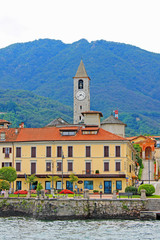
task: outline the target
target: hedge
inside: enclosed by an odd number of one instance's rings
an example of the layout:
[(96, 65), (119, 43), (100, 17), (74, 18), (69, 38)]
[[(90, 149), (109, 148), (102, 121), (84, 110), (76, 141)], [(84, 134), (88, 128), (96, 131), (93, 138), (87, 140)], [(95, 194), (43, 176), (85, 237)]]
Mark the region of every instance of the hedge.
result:
[(146, 194), (147, 196), (151, 196), (155, 191), (155, 189), (153, 185), (149, 184), (143, 184), (139, 186), (138, 191), (140, 194), (141, 189), (145, 189), (146, 190)]

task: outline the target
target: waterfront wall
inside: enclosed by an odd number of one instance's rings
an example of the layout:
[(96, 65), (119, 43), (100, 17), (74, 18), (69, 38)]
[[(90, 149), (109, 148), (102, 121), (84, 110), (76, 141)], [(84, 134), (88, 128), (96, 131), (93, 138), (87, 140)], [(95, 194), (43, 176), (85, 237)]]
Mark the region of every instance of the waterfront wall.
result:
[(37, 219), (49, 220), (64, 219), (140, 219), (140, 213), (144, 211), (156, 211), (160, 209), (160, 199), (149, 199), (145, 200), (137, 199), (120, 199), (115, 200), (109, 199), (99, 199), (93, 200), (95, 199), (90, 200), (86, 199), (41, 199), (12, 198), (0, 199), (0, 217), (13, 216), (26, 216), (33, 217)]

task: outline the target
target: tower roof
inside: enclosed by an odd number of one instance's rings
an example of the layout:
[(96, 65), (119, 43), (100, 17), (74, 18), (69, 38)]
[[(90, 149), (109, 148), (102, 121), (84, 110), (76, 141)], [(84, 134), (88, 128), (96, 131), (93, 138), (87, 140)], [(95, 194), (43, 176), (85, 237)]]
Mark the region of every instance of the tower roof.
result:
[(127, 126), (127, 125), (118, 119), (116, 118), (112, 115), (109, 116), (109, 117), (101, 122), (102, 126), (104, 124), (118, 124)]
[(81, 60), (80, 64), (76, 73), (75, 78), (84, 78), (82, 77), (86, 78), (85, 77), (89, 78), (86, 71), (83, 61)]
[(59, 125), (69, 125), (69, 123), (63, 119), (61, 118), (57, 118), (53, 120), (48, 124), (47, 123), (46, 127), (51, 127)]

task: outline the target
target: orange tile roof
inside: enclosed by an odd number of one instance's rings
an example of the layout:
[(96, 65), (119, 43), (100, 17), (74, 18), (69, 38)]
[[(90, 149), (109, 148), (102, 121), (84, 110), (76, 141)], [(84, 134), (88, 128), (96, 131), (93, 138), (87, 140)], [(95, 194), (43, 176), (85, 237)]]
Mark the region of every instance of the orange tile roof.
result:
[(0, 123), (10, 123), (10, 122), (6, 120), (0, 119)]
[(99, 127), (84, 127), (86, 128), (82, 128), (81, 131), (92, 131), (99, 130)]
[(1, 139), (0, 137), (0, 142), (11, 142), (15, 141), (18, 135), (19, 130), (21, 129), (17, 129), (17, 130), (18, 131), (16, 135), (16, 129), (17, 128), (3, 128), (1, 129), (0, 130), (0, 134), (3, 133), (5, 133), (5, 140), (1, 140)]
[(77, 132), (76, 135), (72, 136), (62, 136), (60, 132), (61, 129), (62, 131), (62, 128), (52, 127), (48, 128), (24, 128), (20, 129), (19, 133), (16, 139), (16, 142), (35, 141), (122, 141), (127, 140), (127, 139), (111, 133), (100, 128), (97, 134), (95, 135), (83, 135), (81, 129), (82, 131), (82, 127), (74, 127), (74, 131), (76, 128)]

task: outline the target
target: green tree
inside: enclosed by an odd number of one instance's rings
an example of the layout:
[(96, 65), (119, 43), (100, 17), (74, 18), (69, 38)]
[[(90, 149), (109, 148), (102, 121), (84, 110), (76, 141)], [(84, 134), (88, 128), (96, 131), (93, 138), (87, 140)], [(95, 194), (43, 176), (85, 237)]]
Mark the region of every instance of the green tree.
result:
[(0, 169), (0, 179), (2, 179), (8, 181), (10, 183), (16, 180), (17, 179), (17, 175), (16, 170), (12, 167), (4, 167)]
[(39, 182), (38, 182), (36, 190), (38, 192), (40, 192), (43, 188), (42, 184)]
[(4, 180), (0, 180), (0, 191), (5, 190), (9, 190), (10, 186), (10, 183), (8, 181)]
[(78, 177), (73, 174), (72, 173), (69, 177), (69, 181), (73, 184), (73, 189), (74, 187), (74, 182), (75, 184), (78, 180)]
[(32, 176), (27, 176), (27, 181), (31, 186), (31, 190), (32, 188), (33, 183), (37, 181), (37, 176), (36, 178), (35, 174), (30, 175)]

